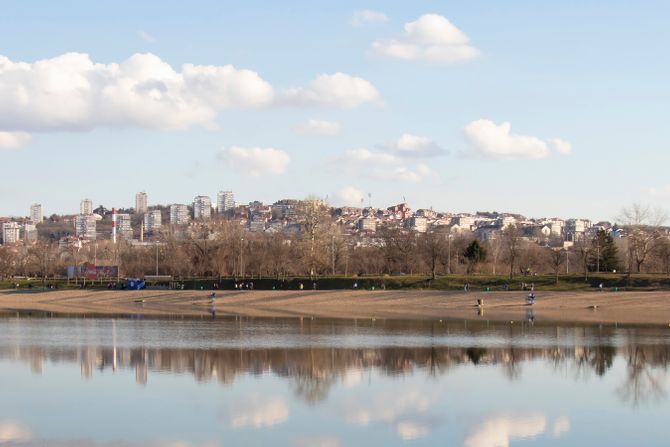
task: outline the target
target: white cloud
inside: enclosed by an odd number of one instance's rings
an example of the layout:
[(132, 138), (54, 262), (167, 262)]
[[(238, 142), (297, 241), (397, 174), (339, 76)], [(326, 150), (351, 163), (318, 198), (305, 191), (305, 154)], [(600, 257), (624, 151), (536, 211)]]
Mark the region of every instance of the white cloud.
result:
[(511, 133), (511, 126), (509, 122), (504, 122), (498, 125), (491, 121), (486, 119), (481, 119), (472, 122), (467, 125), (464, 130), (466, 139), (472, 147), (476, 155), (488, 158), (501, 159), (538, 159), (547, 157), (549, 154), (549, 149), (546, 142), (538, 138), (530, 136), (519, 135)]
[(386, 22), (390, 19), (382, 12), (370, 10), (360, 10), (354, 12), (351, 20), (351, 24), (356, 27), (362, 26), (368, 23), (379, 23)]
[(509, 447), (510, 440), (518, 438), (530, 438), (535, 437), (545, 432), (547, 423), (546, 417), (541, 414), (530, 414), (528, 415), (511, 417), (507, 416), (496, 417), (487, 420), (477, 427), (473, 431), (466, 439), (464, 443), (465, 447)]
[(474, 59), (479, 55), (479, 50), (469, 44), (469, 38), (446, 18), (437, 14), (425, 14), (415, 21), (405, 24), (403, 33), (398, 37), (394, 39), (374, 41), (372, 45), (372, 50), (381, 55), (406, 60), (418, 60), (436, 63), (452, 63)]
[(333, 161), (334, 165), (349, 175), (361, 177), (367, 177), (382, 180), (394, 180), (414, 182), (419, 182), (432, 175), (433, 171), (425, 164), (421, 163), (415, 164), (406, 164), (407, 160), (386, 152), (380, 151), (374, 151), (364, 148), (346, 150), (343, 155), (336, 157)]
[(245, 148), (237, 146), (222, 149), (219, 154), (219, 158), (225, 161), (243, 174), (255, 177), (267, 174), (283, 174), (285, 171), (290, 161), (289, 155), (284, 151), (273, 148), (260, 148), (256, 147), (250, 148)]
[(295, 130), (299, 133), (309, 135), (313, 135), (330, 136), (337, 135), (340, 131), (340, 123), (322, 120), (311, 119), (306, 122), (296, 126)]
[(558, 138), (554, 138), (547, 141), (553, 147), (556, 152), (563, 155), (569, 155), (572, 151), (572, 147), (571, 143)]
[(337, 438), (331, 437), (306, 437), (298, 439), (295, 443), (296, 447), (340, 447), (340, 442)]
[(428, 157), (446, 154), (446, 151), (439, 146), (431, 138), (413, 135), (405, 132), (398, 140), (396, 143), (391, 146), (391, 150), (398, 155), (406, 157)]
[(553, 434), (554, 438), (558, 438), (565, 433), (569, 432), (570, 428), (570, 421), (567, 417), (563, 416), (556, 420), (553, 427)]
[(431, 432), (431, 426), (435, 425), (436, 419), (430, 415), (430, 410), (434, 403), (438, 400), (438, 396), (426, 390), (407, 389), (391, 392), (383, 392), (370, 396), (365, 399), (350, 399), (344, 403), (342, 411), (349, 422), (361, 426), (368, 426), (375, 423), (382, 423), (390, 427), (404, 440), (412, 440), (428, 436)]
[(401, 438), (406, 441), (411, 440), (422, 438), (428, 436), (430, 433), (430, 428), (423, 424), (412, 421), (401, 421), (396, 425), (396, 429)]
[(289, 408), (282, 398), (276, 397), (264, 397), (258, 394), (254, 394), (249, 396), (243, 401), (236, 402), (234, 406), (230, 410), (228, 421), (232, 427), (238, 428), (250, 426), (256, 428), (267, 427), (279, 424), (285, 422), (289, 416)]
[(24, 132), (4, 132), (0, 131), (0, 149), (15, 149), (20, 147), (26, 144), (30, 141), (31, 137), (30, 133)]
[(28, 441), (32, 438), (32, 433), (29, 427), (19, 421), (6, 420), (4, 421), (0, 421), (0, 444), (5, 443), (23, 442)]
[(146, 31), (139, 31), (138, 34), (143, 41), (147, 43), (155, 43), (156, 41), (155, 37), (148, 32)]
[(408, 414), (417, 414), (427, 412), (436, 399), (436, 396), (424, 393), (414, 390), (404, 390), (400, 392), (383, 393), (378, 394), (365, 401), (351, 401), (347, 403), (345, 411), (347, 419), (351, 422), (361, 426), (367, 426), (371, 423), (379, 421), (393, 424), (394, 425), (403, 420), (402, 416)]
[[(350, 388), (358, 386), (362, 382), (363, 378), (363, 370), (356, 368), (350, 368), (345, 371), (342, 377), (342, 383), (345, 388)], [(344, 189), (346, 190), (350, 188), (352, 190), (352, 194), (344, 194), (344, 197), (348, 197), (351, 199), (348, 204), (359, 206), (362, 198), (364, 198), (363, 193), (354, 188), (350, 187)]]
[(320, 106), (344, 108), (352, 108), (368, 102), (381, 102), (381, 95), (373, 84), (362, 78), (349, 75), (341, 72), (331, 74), (322, 74), (310, 82), (308, 86), (291, 88), (285, 91), (285, 101), (291, 104), (309, 106)]
[(346, 165), (353, 166), (367, 164), (371, 167), (378, 165), (391, 165), (398, 164), (402, 161), (394, 155), (383, 152), (372, 151), (365, 148), (361, 148), (357, 149), (353, 149), (345, 151), (344, 155), (336, 159)]
[(178, 72), (154, 54), (135, 54), (121, 63), (95, 64), (86, 53), (67, 53), (56, 57), (31, 63), (13, 61), (0, 55), (0, 131), (90, 130), (99, 127), (127, 127), (181, 129), (196, 125), (212, 127), (219, 111), (230, 108), (260, 107), (271, 104), (274, 96), (273, 87), (253, 71), (235, 68), (231, 65), (209, 66), (186, 64)]
[[(338, 191), (335, 195), (335, 199), (337, 204), (345, 206), (360, 206), (362, 199), (364, 199), (364, 194), (359, 190), (351, 186), (348, 186)], [(356, 375), (350, 376), (348, 371), (342, 379), (344, 385), (348, 387), (349, 384), (355, 384), (349, 380), (361, 380)], [(352, 370), (353, 373), (360, 373), (360, 371)]]
[(665, 199), (670, 197), (670, 184), (666, 184), (658, 187), (654, 186), (648, 187), (644, 190), (647, 194), (653, 197), (656, 197), (660, 199)]

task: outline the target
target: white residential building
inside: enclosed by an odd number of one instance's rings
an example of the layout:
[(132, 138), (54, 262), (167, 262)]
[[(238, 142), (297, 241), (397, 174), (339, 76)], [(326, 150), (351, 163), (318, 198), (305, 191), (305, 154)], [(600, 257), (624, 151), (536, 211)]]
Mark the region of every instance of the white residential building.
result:
[(193, 212), (195, 220), (205, 220), (210, 219), (212, 210), (210, 197), (206, 196), (195, 196), (193, 203)]
[(83, 239), (96, 240), (96, 216), (91, 213), (87, 214), (81, 214), (75, 217), (75, 235)]
[(427, 219), (424, 217), (412, 216), (408, 221), (408, 227), (414, 231), (421, 233), (426, 233), (428, 225), (427, 224)]
[(162, 225), (162, 216), (160, 210), (151, 210), (146, 213), (144, 217), (144, 228), (147, 233), (153, 233), (160, 229)]
[(30, 208), (30, 220), (35, 224), (37, 224), (42, 223), (43, 219), (42, 207), (41, 204), (33, 204)]
[(358, 227), (359, 231), (365, 232), (369, 232), (373, 233), (376, 232), (376, 219), (371, 217), (363, 217), (365, 218), (360, 218), (358, 221)]
[(4, 222), (2, 228), (2, 232), (3, 240), (2, 238), (3, 245), (7, 245), (12, 244), (19, 242), (20, 238), (20, 225), (16, 222)]
[(91, 199), (85, 198), (80, 203), (80, 215), (89, 215), (93, 213), (93, 203)]
[(231, 209), (235, 207), (234, 195), (232, 191), (220, 191), (217, 195), (217, 213), (222, 214)]
[(25, 240), (30, 241), (36, 241), (38, 235), (37, 231), (36, 226), (33, 222), (24, 222), (23, 227), (23, 236)]
[(131, 215), (127, 213), (120, 213), (116, 215), (116, 223), (117, 233), (118, 237), (124, 240), (129, 240), (133, 239), (133, 232), (131, 224)]
[(135, 213), (140, 214), (146, 213), (148, 209), (148, 197), (146, 192), (138, 192), (135, 196)]
[(187, 205), (181, 204), (174, 204), (170, 206), (170, 224), (175, 225), (186, 225), (190, 222), (190, 218), (189, 211)]

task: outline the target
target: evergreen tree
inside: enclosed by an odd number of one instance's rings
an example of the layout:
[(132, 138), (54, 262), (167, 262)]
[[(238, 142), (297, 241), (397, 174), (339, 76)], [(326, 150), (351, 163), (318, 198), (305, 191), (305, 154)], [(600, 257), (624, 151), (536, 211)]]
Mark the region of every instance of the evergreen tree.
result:
[(467, 273), (471, 274), (477, 264), (486, 260), (486, 252), (485, 247), (481, 246), (477, 239), (475, 239), (469, 244), (465, 250), (463, 255), (468, 264)]
[(606, 231), (601, 229), (592, 240), (591, 244), (589, 264), (589, 271), (611, 272), (618, 269), (618, 251), (613, 239)]

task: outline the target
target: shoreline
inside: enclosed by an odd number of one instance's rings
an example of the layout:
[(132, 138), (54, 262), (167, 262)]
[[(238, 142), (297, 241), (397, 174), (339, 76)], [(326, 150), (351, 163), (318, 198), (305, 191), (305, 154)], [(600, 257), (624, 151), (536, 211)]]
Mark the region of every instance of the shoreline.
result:
[[(0, 291), (0, 312), (28, 311), (72, 315), (178, 317), (194, 317), (211, 316), (213, 309), (218, 316), (269, 317), (311, 317), (345, 319), (363, 319), (367, 318), (411, 320), (478, 320), (507, 322), (528, 320), (530, 311), (535, 322), (643, 325), (670, 326), (670, 292), (536, 292), (537, 300), (533, 306), (527, 306), (523, 292), (445, 292), (428, 290), (376, 291), (354, 290), (316, 291), (217, 291), (213, 302), (209, 297), (209, 291), (165, 291), (161, 290), (121, 291), (68, 290), (64, 291), (30, 292)], [(483, 307), (476, 306), (477, 299), (484, 299)]]

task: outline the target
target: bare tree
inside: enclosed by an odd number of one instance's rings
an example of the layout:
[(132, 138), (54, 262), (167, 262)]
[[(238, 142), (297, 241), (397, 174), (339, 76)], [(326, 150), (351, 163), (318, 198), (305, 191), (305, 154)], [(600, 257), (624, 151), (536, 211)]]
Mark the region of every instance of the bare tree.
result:
[(309, 197), (301, 202), (298, 211), (298, 216), (303, 226), (304, 232), (303, 234), (304, 238), (305, 252), (303, 254), (309, 274), (310, 278), (314, 278), (317, 270), (319, 258), (323, 255), (322, 251), (317, 248), (323, 248), (323, 244), (319, 244), (321, 237), (324, 232), (324, 227), (326, 227), (328, 218), (327, 207), (321, 199), (314, 197)]
[(585, 238), (581, 238), (574, 245), (576, 254), (578, 258), (582, 268), (584, 275), (584, 280), (588, 282), (588, 270), (589, 260), (590, 246), (588, 242)]
[(514, 271), (517, 259), (518, 259), (520, 251), (520, 233), (518, 227), (515, 225), (509, 225), (501, 233), (502, 242), (510, 269), (509, 272), (509, 278), (512, 279), (514, 275)]
[(667, 219), (667, 215), (660, 209), (652, 209), (648, 206), (636, 203), (622, 210), (617, 220), (624, 228), (628, 242), (628, 252), (629, 260), (635, 263), (636, 272), (640, 273), (643, 265), (654, 249), (654, 242), (662, 236), (660, 228)]
[(433, 230), (430, 230), (420, 237), (420, 245), (421, 253), (426, 261), (430, 272), (431, 278), (435, 280), (437, 267), (441, 258), (444, 256), (445, 251), (446, 238), (444, 233)]
[(555, 278), (555, 283), (558, 284), (559, 276), (559, 272), (564, 262), (563, 250), (557, 249), (553, 249), (549, 248), (549, 255), (551, 266), (554, 272)]

